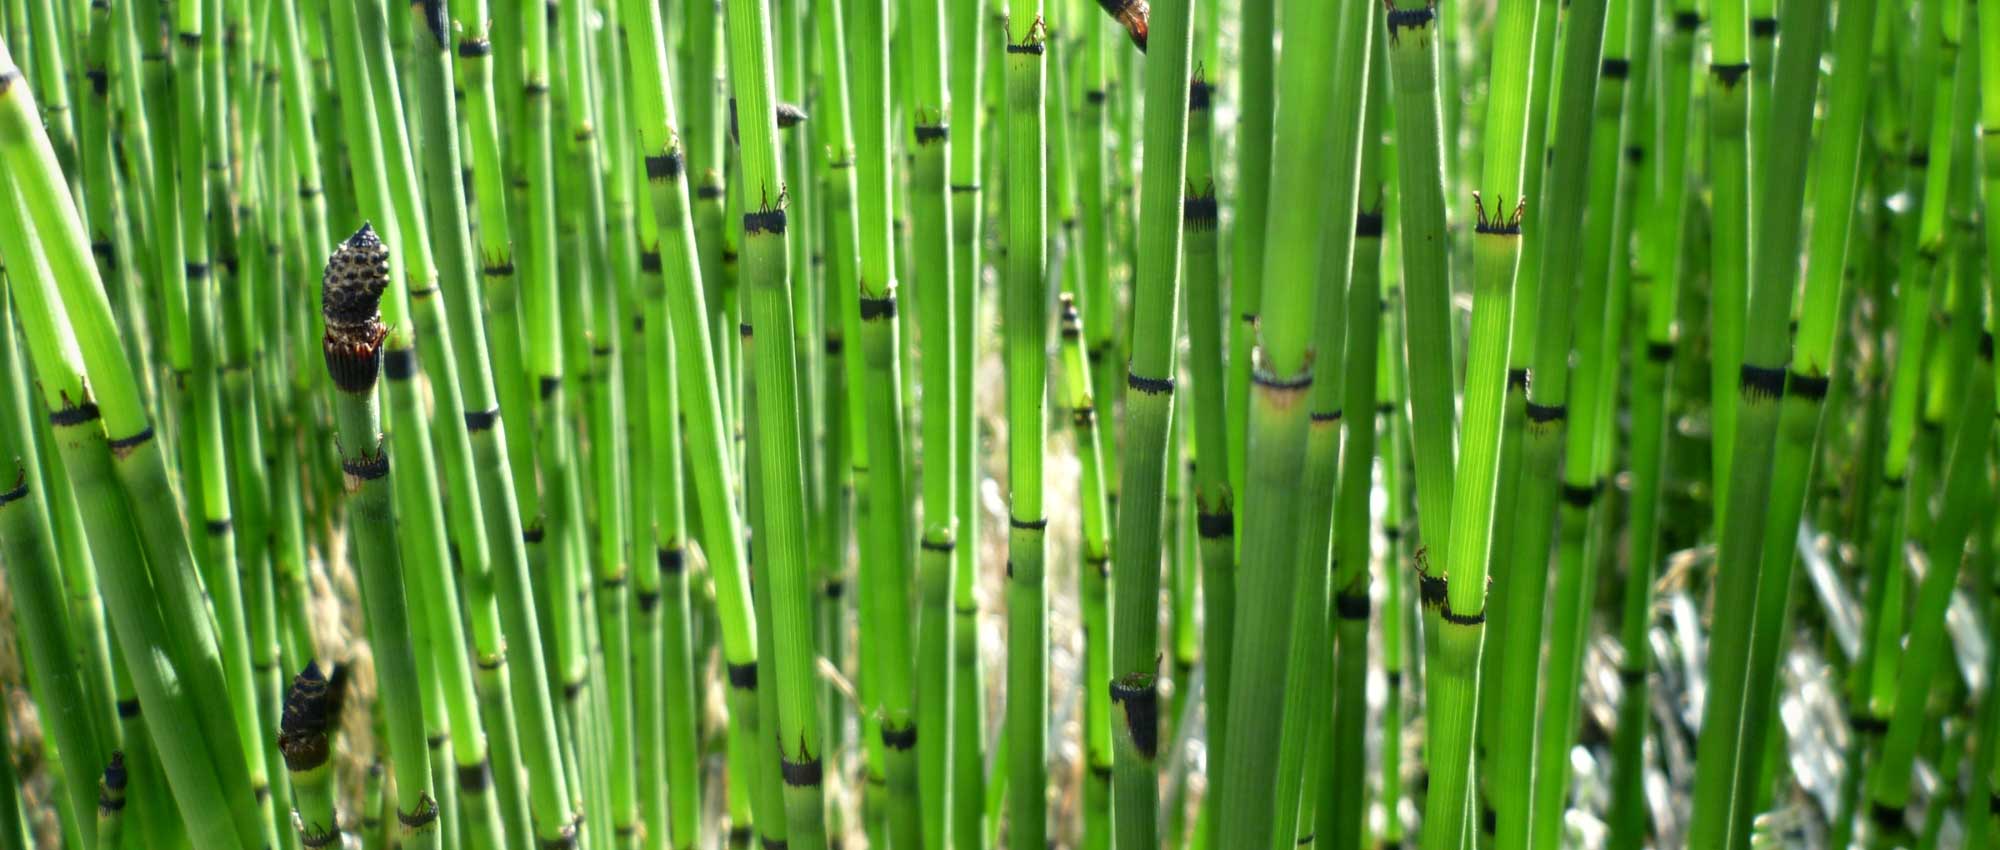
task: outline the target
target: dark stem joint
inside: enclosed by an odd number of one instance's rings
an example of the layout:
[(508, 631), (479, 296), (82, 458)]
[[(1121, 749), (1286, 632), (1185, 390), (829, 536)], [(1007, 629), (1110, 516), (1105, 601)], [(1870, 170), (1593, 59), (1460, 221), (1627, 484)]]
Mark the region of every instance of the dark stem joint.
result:
[(233, 522), (231, 518), (226, 517), (207, 521), (204, 528), (210, 537), (216, 537), (228, 535), (233, 530)]
[(1336, 424), (1342, 419), (1342, 411), (1338, 409), (1330, 411), (1315, 411), (1310, 414), (1310, 422), (1313, 424), (1325, 425)]
[(1525, 391), (1529, 388), (1530, 374), (1528, 368), (1509, 368), (1507, 375), (1507, 384), (1509, 389), (1518, 389)]
[(1232, 512), (1227, 507), (1216, 513), (1201, 512), (1197, 514), (1197, 527), (1199, 535), (1205, 539), (1215, 539), (1230, 536), (1234, 529), (1234, 521)]
[(1015, 529), (1030, 531), (1045, 531), (1049, 520), (1045, 517), (1039, 519), (1027, 520), (1016, 518), (1010, 516), (1010, 526)]
[(489, 39), (481, 38), (460, 40), (457, 49), (458, 55), (462, 58), (479, 58), (489, 56), (493, 50)]
[(1730, 64), (1711, 64), (1710, 69), (1724, 89), (1733, 88), (1750, 70), (1749, 62)]
[(976, 183), (964, 184), (955, 183), (950, 185), (950, 192), (953, 194), (972, 193), (980, 190), (980, 185)]
[(1526, 406), (1525, 415), (1530, 423), (1544, 424), (1561, 421), (1566, 417), (1566, 404), (1546, 405), (1530, 401)]
[(661, 593), (655, 590), (641, 590), (635, 595), (638, 608), (642, 614), (647, 614), (656, 610), (661, 599)]
[(416, 360), (413, 347), (385, 350), (383, 360), (383, 371), (385, 376), (391, 380), (408, 380), (414, 377), (416, 370)]
[(560, 375), (546, 376), (540, 378), (538, 386), (539, 397), (545, 400), (550, 399), (560, 391), (563, 379)]
[(1565, 483), (1562, 488), (1562, 497), (1565, 502), (1579, 509), (1588, 509), (1595, 500), (1598, 494), (1598, 488), (1594, 484), (1581, 486)]
[(917, 727), (915, 723), (911, 722), (900, 728), (887, 723), (882, 724), (881, 738), (884, 745), (892, 750), (901, 751), (906, 751), (914, 747), (917, 742)]
[(639, 253), (639, 268), (642, 273), (653, 274), (660, 274), (663, 268), (661, 254), (656, 250), (646, 250)]
[(115, 438), (108, 441), (108, 446), (114, 454), (128, 453), (154, 438), (154, 429), (149, 425), (140, 431), (130, 436)]
[(1134, 372), (1128, 372), (1128, 388), (1146, 395), (1163, 395), (1172, 394), (1174, 387), (1174, 381), (1171, 377), (1167, 378), (1154, 378), (1142, 376)]
[(1419, 566), (1419, 596), (1421, 605), (1434, 608), (1441, 607), (1446, 604), (1448, 587), (1446, 581), (1441, 577), (1431, 575)]
[(376, 480), (386, 477), (389, 472), (389, 460), (386, 452), (341, 461), (343, 473), (362, 481)]
[(1629, 76), (1630, 66), (1629, 60), (1619, 57), (1605, 57), (1601, 63), (1600, 74), (1602, 78), (1609, 79), (1623, 80)]
[(1767, 367), (1746, 363), (1740, 368), (1740, 382), (1742, 391), (1746, 398), (1760, 400), (1773, 400), (1783, 396), (1787, 372), (1781, 367)]
[(1335, 596), (1335, 603), (1337, 615), (1344, 620), (1368, 620), (1370, 613), (1370, 599), (1365, 592), (1343, 592)]
[(1663, 363), (1671, 361), (1675, 353), (1675, 345), (1671, 342), (1662, 341), (1649, 343), (1647, 350), (1647, 355), (1650, 360)]
[(726, 664), (726, 672), (730, 687), (744, 690), (755, 690), (757, 686), (757, 665), (753, 662), (746, 664)]
[(1830, 380), (1828, 376), (1807, 374), (1794, 370), (1788, 375), (1787, 393), (1812, 402), (1818, 402), (1824, 399), (1830, 389)]
[(498, 423), (500, 416), (500, 408), (496, 406), (489, 409), (480, 411), (467, 411), (464, 415), (465, 424), (468, 432), (475, 433), (492, 429)]
[(1253, 369), (1251, 377), (1253, 384), (1270, 390), (1280, 392), (1302, 392), (1312, 386), (1313, 376), (1311, 367), (1301, 369), (1296, 375), (1280, 377), (1265, 369)]
[(427, 794), (419, 794), (418, 807), (414, 812), (397, 811), (397, 820), (404, 828), (413, 832), (424, 828), (435, 822), (439, 815), (439, 809), (435, 801)]
[(51, 411), (49, 418), (50, 424), (56, 428), (71, 427), (95, 421), (101, 416), (98, 407), (92, 402), (86, 401), (80, 404), (75, 404)]
[(1770, 39), (1776, 36), (1780, 21), (1774, 17), (1755, 17), (1750, 22), (1751, 33), (1754, 37)]
[(676, 546), (658, 549), (656, 553), (656, 560), (662, 573), (668, 575), (678, 575), (685, 571), (685, 550), (681, 547)]
[(1447, 622), (1462, 626), (1479, 626), (1484, 624), (1486, 617), (1484, 609), (1470, 614), (1461, 614), (1454, 611), (1447, 594), (1441, 605), (1440, 617)]
[(1212, 193), (1190, 193), (1184, 197), (1183, 218), (1188, 229), (1199, 232), (1210, 232), (1216, 229), (1219, 219), (1219, 209), (1217, 200)]
[(1204, 80), (1197, 79), (1190, 82), (1188, 107), (1190, 111), (1205, 111), (1211, 108), (1211, 101), (1214, 87)]
[(1153, 759), (1157, 750), (1158, 726), (1158, 697), (1154, 675), (1149, 674), (1122, 676), (1112, 682), (1110, 688), (1110, 702), (1122, 706), (1126, 727), (1135, 747), (1146, 760)]
[(808, 752), (801, 740), (800, 745), (800, 759), (794, 760), (781, 754), (781, 775), (786, 785), (796, 787), (816, 787), (823, 783), (823, 770), (822, 761)]
[(786, 226), (786, 214), (783, 208), (774, 207), (745, 213), (743, 219), (746, 236), (762, 233), (784, 234)]
[(649, 180), (666, 180), (677, 179), (683, 172), (683, 159), (679, 150), (670, 150), (665, 153), (645, 157), (644, 162), (646, 174)]
[(914, 140), (918, 146), (947, 141), (949, 135), (949, 126), (944, 124), (920, 124), (913, 127)]
[(860, 318), (864, 321), (891, 319), (896, 316), (896, 298), (891, 294), (879, 298), (863, 296), (859, 300), (859, 308)]

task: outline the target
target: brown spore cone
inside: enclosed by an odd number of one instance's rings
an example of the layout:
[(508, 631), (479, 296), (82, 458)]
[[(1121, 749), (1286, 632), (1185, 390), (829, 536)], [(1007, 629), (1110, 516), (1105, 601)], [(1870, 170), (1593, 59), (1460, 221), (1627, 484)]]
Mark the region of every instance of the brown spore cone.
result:
[(389, 283), (388, 250), (369, 224), (365, 224), (342, 243), (328, 260), (323, 275), (322, 311), (325, 324), (323, 349), (330, 376), (340, 390), (360, 393), (372, 389), (379, 373), (381, 361), (381, 344), (388, 331), (380, 319), (380, 301)]

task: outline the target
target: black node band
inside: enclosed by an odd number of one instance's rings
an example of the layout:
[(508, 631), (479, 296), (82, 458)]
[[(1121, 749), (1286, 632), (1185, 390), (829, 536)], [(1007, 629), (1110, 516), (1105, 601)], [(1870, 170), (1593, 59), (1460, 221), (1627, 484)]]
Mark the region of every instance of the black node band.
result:
[(1197, 529), (1200, 536), (1205, 539), (1213, 539), (1226, 537), (1232, 534), (1234, 529), (1234, 521), (1232, 512), (1226, 507), (1222, 511), (1214, 513), (1202, 512), (1197, 513)]
[(1188, 228), (1200, 232), (1214, 231), (1219, 221), (1219, 204), (1213, 194), (1189, 194), (1183, 200), (1183, 218)]
[(14, 488), (4, 492), (0, 492), (0, 507), (26, 497), (29, 491), (24, 477)]
[(140, 716), (141, 710), (141, 703), (136, 699), (117, 701), (116, 706), (116, 714), (122, 719), (131, 719)]
[(468, 432), (476, 433), (492, 429), (498, 422), (500, 418), (500, 408), (496, 406), (490, 409), (479, 411), (467, 411), (464, 415), (464, 420)]
[(73, 405), (51, 411), (49, 418), (50, 424), (57, 428), (77, 426), (95, 421), (100, 417), (99, 408), (92, 402), (86, 401), (81, 404)]
[(906, 751), (914, 747), (917, 742), (917, 727), (913, 721), (900, 729), (884, 723), (881, 730), (881, 738), (884, 745), (893, 750)]
[(1010, 516), (1009, 522), (1011, 527), (1015, 529), (1034, 531), (1045, 531), (1049, 520), (1045, 517), (1039, 519), (1027, 520), (1016, 518)]
[(1587, 509), (1595, 500), (1599, 491), (1595, 485), (1582, 486), (1563, 484), (1561, 496), (1563, 500), (1574, 507)]
[(417, 811), (408, 813), (398, 810), (397, 815), (397, 821), (405, 828), (412, 831), (420, 830), (436, 821), (439, 815), (439, 809), (435, 801), (426, 796), (421, 796), (418, 802), (421, 807)]
[(746, 690), (754, 690), (757, 686), (757, 670), (754, 662), (747, 664), (726, 664), (726, 671), (727, 679), (731, 687)]
[(860, 318), (865, 321), (895, 318), (896, 314), (896, 298), (892, 295), (879, 298), (863, 297), (859, 298), (859, 308)]
[(1528, 368), (1509, 368), (1507, 376), (1507, 384), (1510, 389), (1517, 388), (1525, 390), (1529, 387), (1530, 375)]
[(1191, 111), (1206, 110), (1210, 109), (1214, 87), (1206, 81), (1197, 79), (1190, 83), (1188, 109)]
[(1145, 758), (1150, 759), (1156, 754), (1158, 739), (1158, 695), (1154, 678), (1150, 675), (1122, 677), (1110, 685), (1110, 701), (1123, 708), (1125, 724), (1135, 747)]
[(918, 125), (912, 128), (915, 142), (919, 145), (923, 145), (947, 140), (949, 136), (949, 126), (942, 124), (935, 125)]
[(949, 553), (955, 551), (955, 540), (949, 539), (939, 541), (930, 539), (926, 537), (920, 541), (920, 547), (926, 551)]
[(666, 575), (677, 575), (685, 572), (685, 550), (681, 547), (659, 548), (656, 553), (656, 558), (660, 571)]
[(1559, 421), (1566, 417), (1566, 405), (1562, 404), (1552, 405), (1545, 405), (1529, 401), (1525, 409), (1525, 415), (1530, 423), (1547, 423)]
[(1022, 44), (1006, 44), (1006, 53), (1020, 55), (1031, 55), (1040, 56), (1045, 52), (1045, 47), (1040, 41)]
[(1482, 625), (1485, 621), (1486, 617), (1484, 609), (1470, 614), (1459, 614), (1453, 610), (1447, 593), (1447, 595), (1441, 606), (1440, 617), (1447, 622), (1457, 625), (1466, 626), (1475, 626)]
[(547, 400), (560, 391), (562, 383), (562, 376), (544, 376), (539, 381), (538, 390), (540, 398)]
[(677, 150), (670, 150), (663, 154), (650, 155), (644, 158), (644, 166), (647, 178), (651, 180), (668, 180), (677, 178), (684, 172), (684, 163), (681, 153)]
[(1420, 604), (1429, 607), (1437, 607), (1445, 604), (1448, 586), (1444, 578), (1424, 572), (1419, 570), (1419, 590)]
[(1607, 79), (1624, 79), (1629, 76), (1630, 64), (1627, 59), (1614, 57), (1606, 57), (1601, 61), (1600, 76)]
[(1357, 211), (1354, 236), (1365, 238), (1380, 238), (1383, 234), (1384, 223), (1382, 215), (1379, 211)]
[(1435, 19), (1435, 13), (1432, 7), (1427, 5), (1414, 9), (1401, 9), (1391, 6), (1386, 15), (1387, 28), (1393, 40), (1399, 29), (1414, 28), (1421, 28), (1430, 24)]
[(1174, 389), (1174, 380), (1170, 378), (1154, 378), (1142, 376), (1134, 372), (1128, 372), (1128, 388), (1146, 395), (1162, 395), (1171, 394)]
[(483, 760), (475, 765), (457, 767), (457, 779), (462, 792), (468, 794), (484, 794), (490, 786), (492, 778), (489, 763)]
[(210, 537), (227, 535), (233, 530), (233, 520), (227, 517), (209, 520), (205, 523), (205, 530)]
[(1670, 342), (1652, 342), (1647, 347), (1647, 357), (1654, 362), (1670, 362), (1675, 353), (1675, 345)]
[(1750, 21), (1751, 34), (1755, 37), (1768, 38), (1775, 37), (1780, 23), (1777, 18), (1769, 17), (1757, 17)]
[(362, 481), (376, 480), (385, 477), (389, 471), (389, 460), (387, 452), (353, 459), (343, 460), (341, 465), (344, 473)]
[(1767, 400), (1779, 398), (1783, 395), (1787, 373), (1782, 367), (1767, 367), (1744, 363), (1740, 369), (1740, 384), (1745, 396)]
[(657, 591), (642, 590), (635, 594), (635, 598), (639, 611), (643, 614), (650, 613), (657, 609), (662, 595)]
[(761, 233), (784, 234), (786, 227), (786, 214), (783, 208), (772, 208), (746, 213), (742, 216), (746, 235), (753, 235)]
[(1366, 593), (1344, 593), (1336, 594), (1335, 601), (1336, 614), (1343, 620), (1368, 620), (1370, 613), (1370, 600)]
[(1907, 829), (1902, 808), (1877, 802), (1871, 804), (1869, 815), (1871, 820), (1885, 831), (1892, 833), (1900, 833)]
[(793, 787), (822, 785), (823, 777), (823, 769), (821, 759), (809, 755), (797, 761), (781, 756), (781, 774), (785, 785)]
[(1788, 377), (1787, 392), (1802, 399), (1815, 402), (1823, 400), (1830, 389), (1830, 377), (1823, 375), (1811, 375), (1792, 370)]
[(385, 349), (383, 359), (384, 376), (391, 380), (408, 380), (414, 377), (416, 370), (416, 361), (414, 348)]
[(489, 39), (472, 39), (460, 41), (457, 49), (458, 55), (462, 58), (476, 58), (489, 56), (493, 50)]
[(1302, 369), (1296, 376), (1280, 377), (1261, 369), (1253, 369), (1251, 378), (1254, 384), (1277, 391), (1302, 391), (1312, 386), (1313, 374), (1310, 368)]
[(1730, 64), (1711, 64), (1710, 70), (1725, 88), (1732, 88), (1751, 70), (1748, 62)]

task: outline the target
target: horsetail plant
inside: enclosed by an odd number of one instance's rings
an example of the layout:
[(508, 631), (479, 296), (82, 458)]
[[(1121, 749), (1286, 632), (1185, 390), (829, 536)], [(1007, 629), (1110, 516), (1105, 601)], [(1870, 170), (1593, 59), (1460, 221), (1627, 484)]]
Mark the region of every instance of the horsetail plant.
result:
[[(1114, 550), (1110, 699), (1114, 706), (1114, 840), (1120, 848), (1149, 848), (1157, 845), (1158, 807), (1157, 759), (1160, 724), (1157, 660), (1164, 479), (1170, 460), (1175, 403), (1183, 232), (1183, 183), (1185, 172), (1194, 0), (1160, 0), (1149, 26), (1143, 21), (1129, 31), (1145, 53), (1146, 148), (1156, 168), (1147, 174), (1139, 196), (1140, 253), (1133, 295), (1131, 355), (1126, 383), (1126, 427), (1123, 454)], [(1123, 7), (1132, 16), (1145, 8), (1144, 0), (1133, 0)]]
[(330, 378), (336, 391), (342, 446), (342, 472), (353, 507), (349, 532), (366, 575), (363, 581), (369, 624), (396, 771), (398, 835), (410, 846), (438, 848), (440, 833), (423, 730), (415, 658), (410, 649), (410, 621), (401, 577), (401, 556), (397, 547), (389, 459), (381, 434), (376, 389), (383, 362), (383, 344), (390, 332), (381, 319), (380, 301), (389, 289), (389, 251), (366, 223), (330, 257), (323, 280), (324, 351)]
[[(1264, 847), (1273, 839), (1273, 813), (1299, 804), (1297, 799), (1270, 799), (1267, 791), (1277, 780), (1278, 739), (1270, 733), (1293, 707), (1271, 697), (1285, 687), (1296, 607), (1325, 604), (1323, 579), (1312, 593), (1298, 593), (1297, 561), (1306, 549), (1297, 532), (1299, 507), (1282, 491), (1303, 458), (1309, 414), (1307, 402), (1319, 356), (1313, 334), (1323, 262), (1321, 237), (1325, 219), (1302, 211), (1315, 208), (1322, 214), (1343, 195), (1354, 195), (1353, 174), (1358, 163), (1358, 125), (1338, 133), (1312, 117), (1324, 114), (1343, 98), (1357, 96), (1365, 79), (1366, 49), (1334, 50), (1335, 45), (1360, 46), (1369, 17), (1365, 3), (1349, 3), (1323, 20), (1289, 16), (1309, 23), (1292, 32), (1299, 50), (1287, 52), (1281, 70), (1281, 122), (1274, 137), (1270, 230), (1265, 236), (1264, 266), (1269, 278), (1257, 328), (1245, 479), (1243, 550), (1236, 599), (1237, 634), (1232, 637), (1226, 757), (1218, 793), (1218, 835), (1239, 837), (1245, 847)], [(1310, 177), (1329, 170), (1344, 177), (1324, 194)], [(1333, 76), (1318, 66), (1322, 55), (1338, 56)]]

